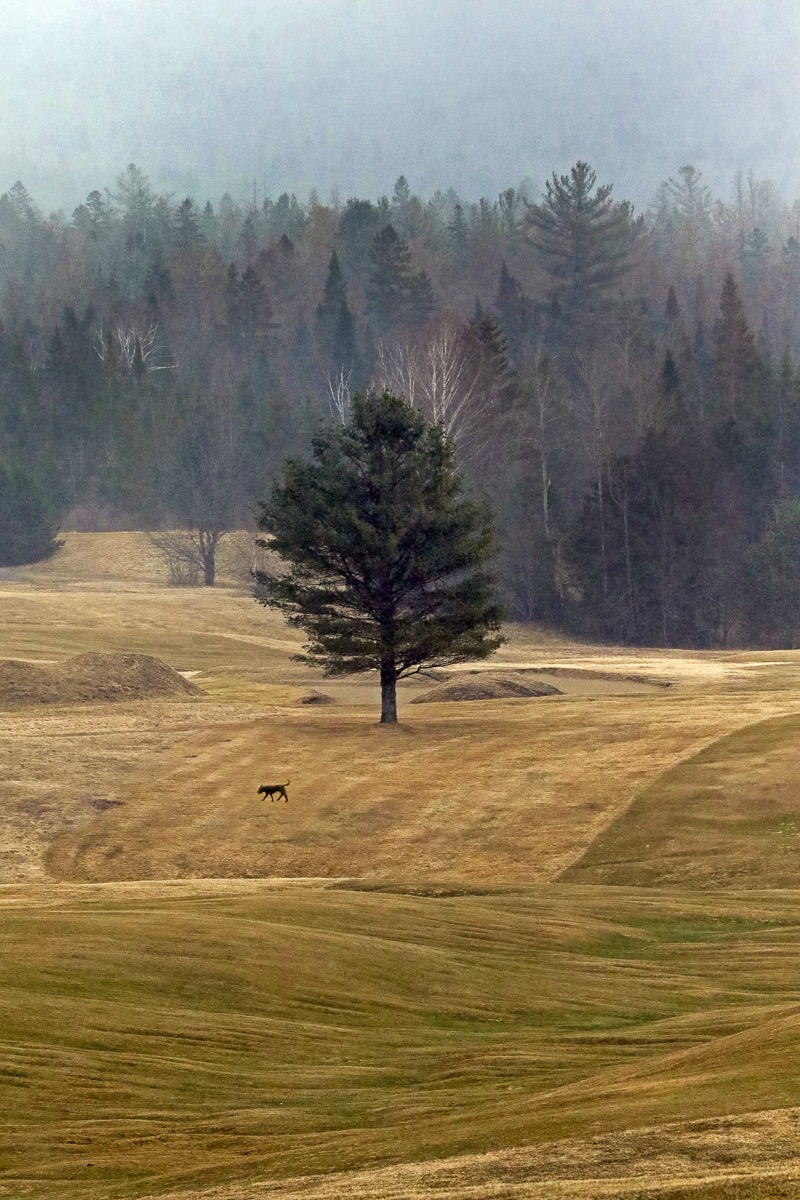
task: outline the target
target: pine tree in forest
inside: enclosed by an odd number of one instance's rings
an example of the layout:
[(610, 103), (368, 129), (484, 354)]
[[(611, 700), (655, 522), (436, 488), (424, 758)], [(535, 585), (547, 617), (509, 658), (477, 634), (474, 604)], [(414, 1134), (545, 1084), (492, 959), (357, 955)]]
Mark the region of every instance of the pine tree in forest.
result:
[(423, 220), (423, 210), (419, 198), (413, 195), (405, 176), (401, 175), (396, 181), (391, 199), (390, 210), (391, 222), (402, 238), (407, 239), (415, 236), (419, 233)]
[(720, 301), (719, 315), (714, 327), (715, 363), (721, 415), (733, 421), (739, 416), (746, 390), (755, 370), (756, 361), (755, 342), (747, 320), (738, 287), (732, 273), (728, 272), (724, 280)]
[(745, 608), (749, 641), (772, 648), (797, 649), (800, 644), (800, 498), (796, 495), (787, 495), (774, 505), (759, 543), (753, 547), (747, 563), (745, 582)]
[(370, 260), (370, 251), (380, 227), (381, 218), (379, 208), (370, 201), (352, 198), (347, 201), (339, 221), (339, 233), (341, 256), (348, 273), (362, 278), (367, 272)]
[(262, 344), (273, 326), (273, 315), (271, 303), (259, 275), (253, 267), (247, 267), (239, 279), (233, 264), (229, 270), (227, 279), (228, 323), (232, 338), (247, 348), (254, 348)]
[(326, 372), (332, 378), (336, 378), (343, 370), (345, 375), (352, 374), (356, 364), (356, 345), (354, 320), (347, 300), (347, 288), (335, 249), (329, 261), (322, 300), (316, 309), (315, 330)]
[(512, 386), (513, 376), (509, 360), (509, 351), (508, 342), (496, 318), (490, 313), (484, 311), (478, 302), (475, 313), (468, 323), (465, 336), (467, 351), (481, 378), (480, 390), (485, 393), (490, 392), (498, 400), (507, 397)]
[(24, 467), (13, 461), (0, 460), (0, 566), (11, 566), (37, 562), (52, 555), (64, 542), (57, 540), (62, 514), (61, 507), (53, 493), (52, 479), (37, 478), (31, 467)]
[(21, 181), (17, 180), (13, 186), (0, 199), (0, 206), (18, 221), (37, 223), (41, 220), (41, 213), (27, 190)]
[(384, 227), (374, 238), (370, 252), (372, 271), (367, 289), (368, 308), (379, 338), (406, 324), (419, 327), (427, 318), (432, 304), (430, 282), (425, 272), (415, 272), (407, 243), (400, 238), (391, 224)]
[(668, 290), (667, 299), (665, 305), (665, 319), (668, 329), (673, 328), (680, 316), (680, 310), (674, 286), (670, 285)]
[(189, 253), (195, 250), (203, 244), (204, 240), (200, 225), (200, 217), (191, 198), (187, 197), (175, 210), (173, 238), (175, 247), (180, 253)]
[(175, 289), (171, 273), (160, 256), (153, 259), (144, 280), (144, 288), (148, 306), (153, 314), (162, 306), (170, 307), (176, 299)]
[(513, 251), (516, 247), (519, 231), (519, 223), (518, 214), (521, 198), (520, 193), (511, 186), (500, 193), (498, 199), (498, 203), (503, 231), (505, 235), (507, 248)]
[(508, 270), (505, 260), (503, 259), (497, 293), (493, 305), (498, 317), (499, 323), (506, 338), (511, 356), (518, 364), (523, 356), (530, 331), (532, 316), (532, 307), (519, 282)]
[(579, 590), (582, 630), (604, 638), (642, 644), (705, 646), (714, 644), (716, 611), (713, 576), (714, 456), (699, 427), (693, 422), (684, 400), (675, 360), (668, 354), (663, 367), (656, 418), (632, 456), (616, 455), (605, 465), (603, 507), (596, 483), (586, 497), (566, 544), (572, 577)]
[(461, 265), (465, 263), (468, 251), (468, 231), (462, 205), (456, 202), (453, 209), (453, 215), (448, 227), (448, 232), (451, 251), (456, 262)]
[(596, 311), (630, 267), (632, 250), (643, 226), (641, 220), (635, 222), (630, 204), (626, 202), (614, 202), (611, 197), (612, 185), (596, 186), (596, 176), (587, 163), (578, 161), (568, 175), (554, 175), (546, 184), (546, 191), (541, 205), (526, 205), (525, 230), (528, 241), (539, 253), (560, 303), (572, 314), (583, 315)]

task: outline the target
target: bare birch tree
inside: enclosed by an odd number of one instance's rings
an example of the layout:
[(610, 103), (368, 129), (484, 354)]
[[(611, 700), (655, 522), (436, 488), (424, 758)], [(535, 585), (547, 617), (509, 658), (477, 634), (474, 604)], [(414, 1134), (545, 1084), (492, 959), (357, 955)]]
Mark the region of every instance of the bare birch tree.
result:
[(350, 383), (353, 370), (346, 371), (342, 366), (337, 375), (332, 377), (329, 373), (326, 377), (329, 392), (328, 401), (331, 414), (336, 421), (343, 426), (347, 424), (349, 416), (351, 401)]
[(433, 423), (440, 425), (449, 441), (455, 446), (457, 457), (462, 464), (477, 455), (488, 441), (487, 417), (493, 404), (493, 397), (481, 388), (481, 368), (474, 362), (462, 332), (446, 323), (423, 344), (403, 343), (392, 347), (381, 341), (378, 347), (378, 364), (374, 382), (376, 387), (403, 395), (411, 406), (420, 410)]
[(95, 330), (94, 347), (99, 358), (108, 366), (117, 366), (124, 374), (130, 374), (137, 366), (148, 372), (177, 369), (178, 364), (175, 356), (168, 351), (159, 337), (159, 327), (156, 321), (146, 326), (133, 321), (127, 324), (118, 323), (110, 330), (105, 332), (101, 323)]

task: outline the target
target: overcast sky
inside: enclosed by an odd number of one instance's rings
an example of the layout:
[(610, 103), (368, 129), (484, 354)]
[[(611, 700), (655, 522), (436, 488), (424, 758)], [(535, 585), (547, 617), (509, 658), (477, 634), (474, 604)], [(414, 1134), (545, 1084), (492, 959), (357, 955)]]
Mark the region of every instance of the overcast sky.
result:
[(306, 200), (313, 186), (324, 200), (335, 187), (342, 197), (388, 194), (401, 172), (423, 196), (452, 186), (468, 200), (497, 192), (528, 177), (539, 192), (547, 175), (586, 157), (620, 197), (645, 207), (658, 183), (686, 163), (694, 163), (726, 199), (737, 168), (776, 180), (789, 201), (800, 194), (800, 2), (793, 0), (382, 0), (0, 0), (4, 44), (1, 58), (0, 191), (20, 178), (43, 207), (72, 210), (92, 188), (108, 188), (131, 160), (144, 169), (157, 189), (214, 201), (226, 190), (238, 198), (287, 190)]

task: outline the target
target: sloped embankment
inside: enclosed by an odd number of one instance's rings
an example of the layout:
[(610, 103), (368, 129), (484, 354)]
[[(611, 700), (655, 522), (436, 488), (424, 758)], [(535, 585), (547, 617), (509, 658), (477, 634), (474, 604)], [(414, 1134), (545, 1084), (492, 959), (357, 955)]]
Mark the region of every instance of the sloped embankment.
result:
[(757, 722), (719, 739), (660, 775), (594, 840), (579, 860), (561, 878), (568, 882), (612, 885), (771, 888), (796, 887), (800, 872), (800, 713)]

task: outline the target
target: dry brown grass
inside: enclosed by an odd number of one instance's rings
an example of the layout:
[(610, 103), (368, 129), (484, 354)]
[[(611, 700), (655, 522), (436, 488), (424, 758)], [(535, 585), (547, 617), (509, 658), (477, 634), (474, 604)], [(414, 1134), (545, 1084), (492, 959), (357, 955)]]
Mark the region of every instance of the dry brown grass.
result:
[[(154, 546), (146, 533), (133, 531), (118, 533), (68, 533), (63, 536), (64, 546), (47, 560), (27, 567), (14, 568), (13, 574), (17, 579), (41, 586), (84, 590), (133, 589), (151, 590), (169, 586), (169, 571), (163, 556)], [(252, 536), (243, 530), (223, 536), (218, 551), (218, 585), (244, 587), (249, 583), (249, 571), (252, 561)]]
[(755, 886), (794, 887), (800, 879), (800, 713), (752, 724), (717, 741), (658, 777), (589, 848), (566, 878), (607, 883), (674, 884), (681, 886)]
[[(454, 673), (469, 685), (485, 670), (552, 682), (564, 696), (411, 706), (425, 680), (401, 687), (399, 728), (378, 727), (375, 679), (325, 681), (332, 706), (302, 704), (320, 679), (292, 659), (300, 639), (252, 601), (233, 569), (221, 589), (171, 590), (151, 568), (140, 535), (69, 535), (62, 555), (0, 584), (0, 656), (56, 663), (80, 651), (151, 653), (194, 676), (208, 698), (32, 708), (0, 714), (0, 873), (29, 883), (1, 890), (0, 1197), (106, 1200), (175, 1191), (191, 1196), (476, 1200), (507, 1197), (745, 1200), (800, 1195), (796, 1148), (800, 892), (775, 890), (800, 879), (799, 654), (689, 654), (583, 646), (516, 628), (494, 661)], [(292, 780), (289, 805), (259, 802), (255, 788), (276, 771)]]
[[(518, 885), (554, 878), (575, 859), (642, 788), (679, 759), (771, 709), (777, 698), (756, 694), (689, 698), (675, 690), (639, 698), (634, 708), (626, 697), (561, 697), (483, 702), (482, 706), (445, 704), (405, 707), (399, 728), (379, 727), (375, 710), (338, 705), (322, 709), (282, 708), (258, 719), (206, 728), (199, 710), (196, 726), (154, 764), (149, 760), (124, 793), (124, 806), (93, 815), (81, 828), (55, 838), (48, 862), (58, 877), (82, 879), (166, 878), (184, 875), (340, 875), (413, 882), (437, 880)], [(260, 802), (255, 792), (267, 776), (292, 779), (292, 803), (278, 807)]]
[(644, 1200), (645, 1196), (656, 1200), (788, 1200), (800, 1194), (800, 1165), (797, 1153), (800, 1109), (790, 1108), (731, 1117), (668, 1124), (597, 1137), (559, 1140), (545, 1145), (450, 1158), (423, 1164), (409, 1164), (317, 1177), (238, 1185), (171, 1194), (162, 1200), (288, 1200), (336, 1200), (347, 1195), (354, 1200), (612, 1200)]

